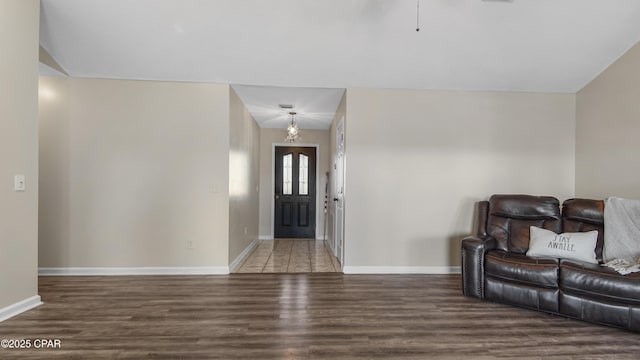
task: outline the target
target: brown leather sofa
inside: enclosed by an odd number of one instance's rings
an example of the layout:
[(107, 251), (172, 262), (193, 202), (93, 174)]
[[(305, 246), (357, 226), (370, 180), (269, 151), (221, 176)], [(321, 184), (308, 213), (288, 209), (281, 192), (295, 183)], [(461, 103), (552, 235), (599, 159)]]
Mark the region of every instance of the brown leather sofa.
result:
[(526, 255), (529, 243), (529, 228), (533, 225), (557, 232), (578, 232), (598, 230), (598, 239), (596, 249), (596, 258), (601, 264), (604, 234), (604, 202), (600, 200), (578, 199), (565, 200), (561, 213), (558, 199), (552, 197), (519, 195), (493, 195), (489, 200), (478, 203), (478, 222), (476, 235), (465, 238), (462, 243), (462, 271), (463, 291), (465, 295), (518, 306), (596, 323), (623, 328), (640, 333), (640, 273), (621, 275), (607, 267), (565, 259), (531, 257)]

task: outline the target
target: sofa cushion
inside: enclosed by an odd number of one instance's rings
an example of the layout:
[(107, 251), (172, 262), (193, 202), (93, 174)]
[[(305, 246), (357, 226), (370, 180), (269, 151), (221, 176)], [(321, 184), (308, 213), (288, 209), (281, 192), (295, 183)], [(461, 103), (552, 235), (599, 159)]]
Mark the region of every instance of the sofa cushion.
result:
[(559, 203), (556, 198), (545, 196), (513, 195), (492, 195), (489, 201), (489, 215), (487, 221), (486, 233), (496, 239), (497, 249), (516, 253), (525, 254), (528, 249), (530, 226), (535, 226), (557, 232), (561, 231), (561, 220)]
[(539, 258), (529, 257), (525, 255), (497, 250), (487, 252), (485, 262), (485, 269), (486, 275), (506, 281), (551, 288), (558, 288), (558, 270), (559, 260), (548, 258)]
[(602, 300), (613, 303), (618, 303), (640, 305), (640, 273), (635, 273), (627, 275), (622, 275), (609, 268), (598, 265), (568, 260), (562, 260), (560, 263), (560, 287), (563, 292), (597, 300)]
[(485, 280), (485, 297), (490, 300), (548, 312), (559, 313), (559, 296), (560, 290), (557, 288), (551, 288), (527, 285), (522, 283), (517, 283), (500, 280), (496, 278), (488, 277)]
[(553, 197), (543, 196), (519, 195), (493, 195), (490, 199), (490, 215), (526, 220), (544, 220), (551, 219), (560, 220), (559, 203), (557, 199)]
[(563, 218), (599, 226), (604, 226), (604, 201), (598, 200), (574, 198), (563, 201), (562, 212), (562, 216)]
[(602, 324), (611, 325), (638, 332), (640, 331), (640, 306), (621, 303), (614, 303), (605, 300), (589, 298), (581, 295), (574, 295), (561, 292), (559, 296), (559, 312), (564, 315), (578, 319)]
[(564, 201), (562, 208), (562, 226), (564, 232), (585, 232), (594, 230), (598, 230), (598, 238), (595, 252), (598, 262), (603, 262), (604, 228), (604, 201), (600, 200), (596, 200), (575, 198)]

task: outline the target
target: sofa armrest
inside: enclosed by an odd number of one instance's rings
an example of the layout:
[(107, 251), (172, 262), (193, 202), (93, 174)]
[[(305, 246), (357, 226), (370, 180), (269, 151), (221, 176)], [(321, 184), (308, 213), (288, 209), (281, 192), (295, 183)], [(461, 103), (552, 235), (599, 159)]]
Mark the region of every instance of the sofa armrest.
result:
[(486, 252), (496, 248), (496, 240), (490, 236), (476, 237), (478, 236), (470, 236), (462, 240), (462, 276), (463, 292), (465, 295), (479, 298), (484, 298), (484, 262)]

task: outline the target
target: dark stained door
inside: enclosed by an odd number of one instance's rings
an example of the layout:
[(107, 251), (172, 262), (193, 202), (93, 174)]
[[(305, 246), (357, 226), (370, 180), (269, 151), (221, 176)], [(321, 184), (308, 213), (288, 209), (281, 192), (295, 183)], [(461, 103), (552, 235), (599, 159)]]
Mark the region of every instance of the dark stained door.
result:
[(316, 147), (275, 147), (275, 195), (274, 238), (315, 238), (316, 184)]

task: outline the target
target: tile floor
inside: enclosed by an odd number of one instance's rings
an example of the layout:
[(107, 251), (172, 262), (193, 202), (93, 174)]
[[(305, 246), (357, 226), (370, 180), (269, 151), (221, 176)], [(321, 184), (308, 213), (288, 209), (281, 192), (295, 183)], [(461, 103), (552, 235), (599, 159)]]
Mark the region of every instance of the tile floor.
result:
[(320, 272), (341, 272), (341, 267), (339, 262), (336, 257), (332, 255), (325, 241), (321, 240), (299, 239), (278, 239), (274, 240), (262, 240), (243, 264), (236, 273), (297, 273)]

